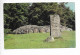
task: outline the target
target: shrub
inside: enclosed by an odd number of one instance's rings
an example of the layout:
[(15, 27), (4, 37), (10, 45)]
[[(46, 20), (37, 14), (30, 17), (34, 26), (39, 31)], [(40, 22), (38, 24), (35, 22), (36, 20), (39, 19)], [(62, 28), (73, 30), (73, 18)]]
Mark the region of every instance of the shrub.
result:
[(11, 33), (11, 29), (4, 29), (4, 33), (7, 34)]
[(4, 29), (4, 36), (7, 36), (7, 34), (11, 33), (11, 29)]

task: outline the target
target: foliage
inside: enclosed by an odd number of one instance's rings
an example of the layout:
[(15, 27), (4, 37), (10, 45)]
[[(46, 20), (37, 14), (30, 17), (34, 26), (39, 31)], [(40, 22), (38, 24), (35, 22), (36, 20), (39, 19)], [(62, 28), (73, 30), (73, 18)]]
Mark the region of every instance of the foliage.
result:
[(59, 14), (61, 19), (61, 25), (63, 25), (73, 29), (74, 31), (75, 29), (75, 12), (73, 12), (73, 11), (68, 8), (70, 7), (65, 7), (65, 3), (59, 3), (61, 4), (55, 3), (33, 3), (31, 7), (29, 9), (29, 16), (30, 20), (29, 18), (29, 24), (42, 25), (49, 25), (50, 23), (50, 19), (49, 18), (51, 17), (48, 17), (52, 14)]
[(45, 42), (44, 41), (45, 39), (51, 35), (48, 33), (37, 33), (23, 34), (18, 34), (12, 35), (14, 34), (8, 34), (8, 36), (6, 36), (6, 38), (4, 42), (4, 45), (5, 49), (20, 49), (33, 48), (74, 48), (75, 46), (75, 42), (76, 44), (75, 39), (75, 32), (73, 31), (64, 31), (66, 32), (62, 32), (62, 38), (57, 39), (56, 38), (54, 42), (49, 42), (51, 43)]
[[(56, 3), (33, 3), (29, 10), (30, 10), (29, 13), (30, 13), (29, 16), (30, 20), (29, 18), (29, 23), (35, 24), (38, 25), (49, 25), (50, 23), (49, 15), (52, 14), (58, 14), (63, 11), (59, 10), (60, 8), (58, 4)], [(59, 11), (61, 12), (58, 12)]]
[(23, 25), (26, 25), (28, 20), (28, 16), (27, 18), (28, 12), (28, 8), (29, 4), (23, 3), (4, 3), (4, 26), (5, 28), (9, 28), (13, 30)]
[(11, 29), (4, 29), (4, 33), (7, 34), (11, 33)]
[(59, 4), (55, 2), (56, 3), (31, 3), (33, 4), (25, 3), (4, 3), (4, 26), (5, 28), (9, 28), (9, 29), (13, 30), (21, 26), (29, 24), (36, 25), (50, 25), (50, 19), (49, 18), (51, 17), (48, 17), (52, 14), (59, 14), (61, 19), (61, 25), (63, 25), (73, 29), (74, 31), (75, 29), (75, 12), (71, 11), (68, 7), (65, 7), (65, 3), (59, 3)]
[(4, 38), (5, 36), (4, 40), (8, 38), (6, 36), (10, 33), (12, 33), (11, 29), (4, 29)]
[(75, 29), (75, 12), (73, 12), (73, 11), (68, 8), (70, 7), (65, 7), (63, 2), (62, 4), (61, 2), (60, 6), (64, 7), (63, 8), (62, 12), (64, 13), (61, 15), (61, 24), (68, 27), (73, 29), (74, 31)]

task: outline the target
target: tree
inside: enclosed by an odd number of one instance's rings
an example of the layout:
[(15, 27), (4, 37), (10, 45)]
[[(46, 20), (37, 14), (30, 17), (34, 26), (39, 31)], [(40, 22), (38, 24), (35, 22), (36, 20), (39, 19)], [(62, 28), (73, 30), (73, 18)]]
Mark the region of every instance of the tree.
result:
[(74, 31), (75, 29), (75, 12), (72, 11), (72, 9), (71, 11), (69, 7), (65, 7), (65, 4), (64, 6), (65, 3), (61, 3), (60, 6), (62, 6), (63, 9), (62, 10), (63, 14), (61, 16), (61, 25), (63, 25), (73, 29)]
[(27, 20), (28, 22), (28, 10), (29, 4), (27, 3), (4, 3), (4, 28), (12, 29), (13, 30), (23, 25), (24, 25), (28, 24)]
[(65, 5), (65, 3), (58, 3), (54, 2), (56, 3), (32, 3), (31, 5), (28, 3), (5, 3), (4, 6), (4, 27), (10, 29), (14, 30), (15, 29), (21, 26), (30, 24), (35, 25), (50, 25), (50, 14), (58, 14), (60, 16), (61, 20), (61, 25), (69, 27), (75, 30), (75, 12), (71, 11), (68, 6), (67, 8)]
[[(49, 25), (50, 23), (49, 15), (51, 14), (55, 14), (56, 13), (60, 14), (62, 11), (60, 9), (62, 8), (60, 8), (58, 3), (33, 3), (31, 7), (29, 9), (29, 14), (30, 12), (29, 16), (30, 20), (29, 18), (29, 23), (31, 24), (44, 25)], [(59, 12), (58, 13), (58, 11), (59, 11)]]

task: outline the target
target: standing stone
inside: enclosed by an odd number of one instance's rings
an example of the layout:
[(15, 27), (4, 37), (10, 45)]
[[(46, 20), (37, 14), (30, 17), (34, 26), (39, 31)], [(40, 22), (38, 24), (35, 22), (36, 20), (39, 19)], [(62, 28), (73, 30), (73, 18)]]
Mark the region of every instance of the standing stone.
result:
[(50, 33), (51, 37), (60, 37), (61, 36), (60, 27), (60, 19), (59, 15), (55, 15), (57, 14), (54, 15), (50, 15), (50, 21), (51, 25), (49, 26), (51, 27), (50, 30), (51, 28)]
[(53, 15), (50, 15), (50, 37), (49, 37), (44, 41), (52, 42), (50, 41), (54, 41), (54, 37), (60, 37), (61, 33), (60, 32), (60, 19), (59, 15), (55, 15), (57, 14)]

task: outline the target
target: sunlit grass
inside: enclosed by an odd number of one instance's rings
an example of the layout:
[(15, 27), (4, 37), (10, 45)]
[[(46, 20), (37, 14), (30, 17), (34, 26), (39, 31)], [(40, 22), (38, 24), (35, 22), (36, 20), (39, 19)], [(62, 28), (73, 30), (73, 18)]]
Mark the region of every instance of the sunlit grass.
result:
[(37, 33), (23, 34), (7, 34), (9, 35), (5, 36), (4, 41), (4, 48), (7, 49), (21, 49), (34, 48), (74, 48), (75, 46), (75, 32), (73, 31), (64, 31), (66, 32), (62, 32), (62, 36), (61, 37), (63, 38), (59, 38), (57, 39), (56, 37), (54, 42), (44, 42), (45, 39), (50, 36), (50, 33)]

